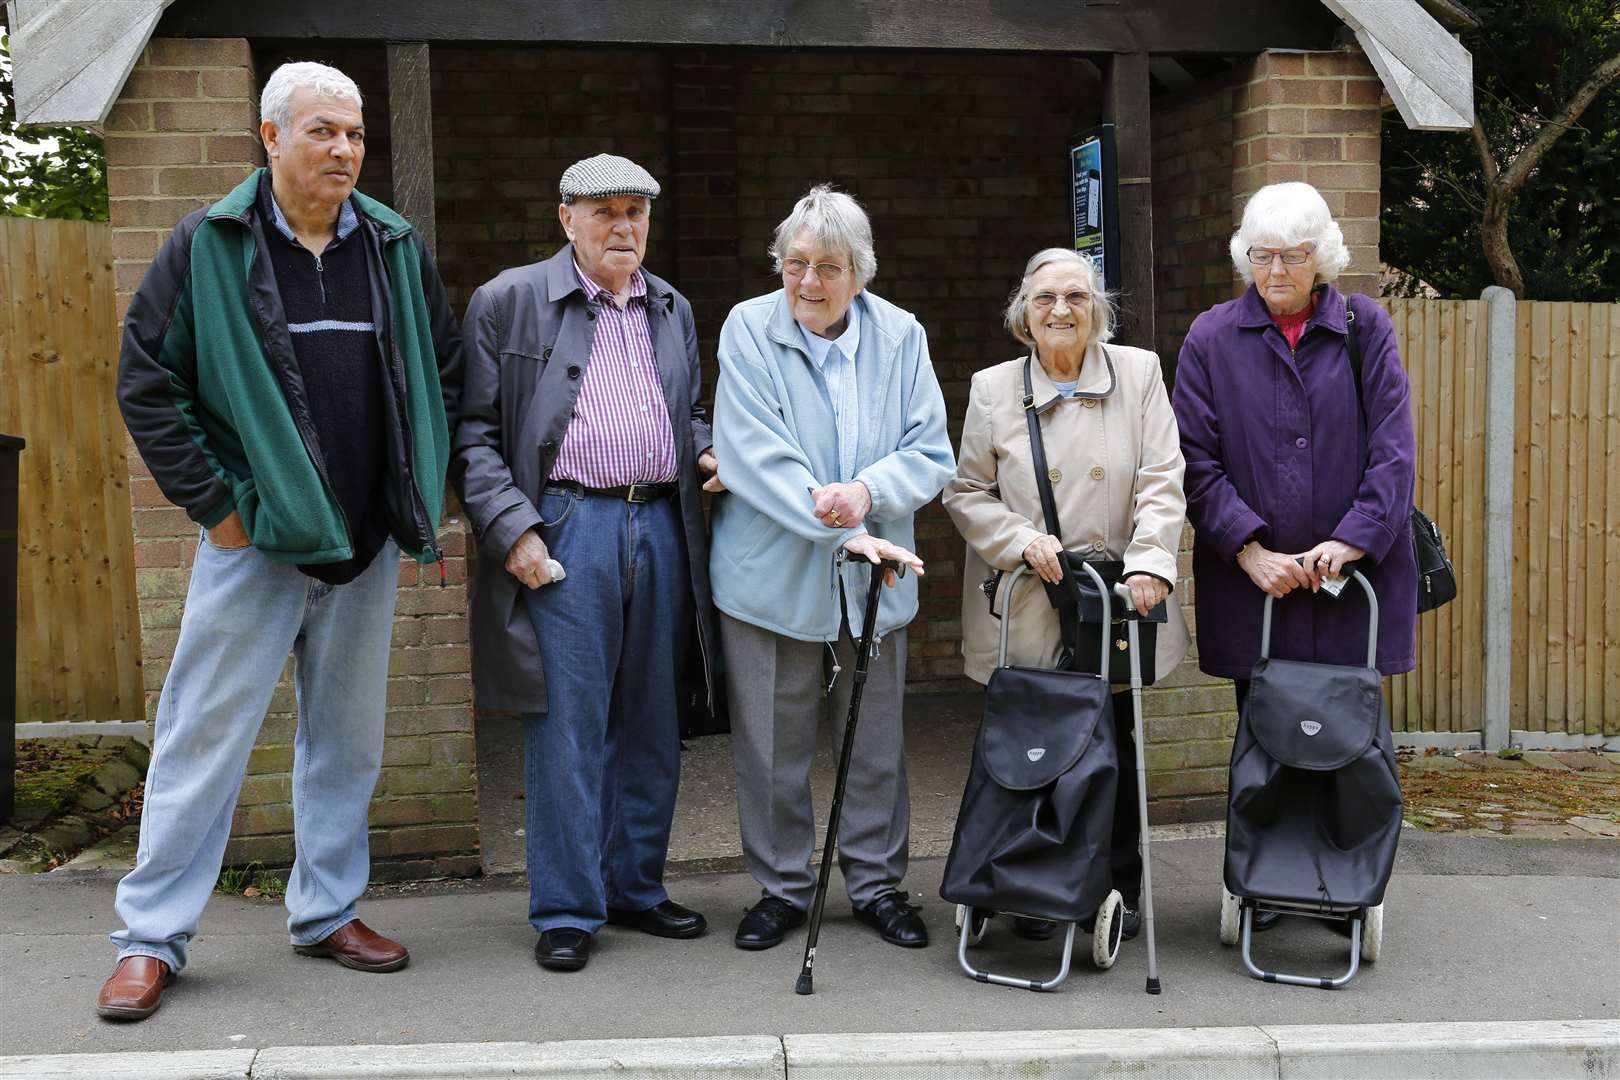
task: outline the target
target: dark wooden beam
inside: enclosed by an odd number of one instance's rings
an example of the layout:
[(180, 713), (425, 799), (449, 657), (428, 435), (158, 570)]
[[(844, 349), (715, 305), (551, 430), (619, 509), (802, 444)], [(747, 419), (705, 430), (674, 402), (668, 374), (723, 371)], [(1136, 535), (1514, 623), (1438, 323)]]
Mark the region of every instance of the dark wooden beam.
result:
[(675, 3), (668, 0), (594, 0), (590, 3), (561, 3), (545, 0), (256, 0), (251, 4), (220, 3), (216, 0), (178, 0), (165, 11), (157, 35), (286, 39), (408, 40), (434, 42), (517, 42), (1038, 51), (1239, 54), (1274, 48), (1317, 49), (1329, 47), (1338, 21), (1323, 5), (1305, 0), (946, 0), (709, 0), (703, 3)]
[(432, 134), (432, 112), (430, 78), (430, 46), (425, 43), (392, 43), (387, 44), (390, 128), (390, 161), (393, 189), (393, 206), (418, 232), (430, 253), (436, 253), (436, 229)]
[(1123, 53), (1110, 56), (1104, 66), (1103, 120), (1115, 124), (1120, 248), (1121, 323), (1115, 338), (1122, 343), (1148, 349), (1154, 348), (1154, 263), (1152, 229), (1150, 93), (1148, 56), (1143, 53)]

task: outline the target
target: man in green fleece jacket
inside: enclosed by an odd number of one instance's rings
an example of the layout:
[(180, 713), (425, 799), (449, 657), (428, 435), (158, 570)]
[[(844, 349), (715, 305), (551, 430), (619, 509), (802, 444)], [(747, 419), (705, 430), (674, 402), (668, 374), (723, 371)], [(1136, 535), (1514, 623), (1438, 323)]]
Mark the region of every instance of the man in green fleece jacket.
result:
[(371, 931), (357, 917), (355, 902), (369, 881), (367, 807), (381, 765), (390, 641), (400, 554), (432, 563), (460, 382), (461, 337), (431, 257), (408, 221), (354, 190), (365, 148), (361, 93), (344, 73), (318, 63), (278, 67), (263, 90), (261, 132), (269, 160), (219, 203), (184, 218), (153, 262), (126, 316), (119, 377), (120, 404), (136, 446), (165, 495), (201, 526), (178, 644), (158, 704), (136, 866), (117, 889), (119, 964), (100, 992), (97, 1011), (109, 1020), (144, 1020), (181, 968), (218, 874), (246, 762), (289, 652), (299, 702), (292, 784), (296, 854), (285, 897), (293, 949), (369, 973), (399, 970), (409, 961), (406, 948)]

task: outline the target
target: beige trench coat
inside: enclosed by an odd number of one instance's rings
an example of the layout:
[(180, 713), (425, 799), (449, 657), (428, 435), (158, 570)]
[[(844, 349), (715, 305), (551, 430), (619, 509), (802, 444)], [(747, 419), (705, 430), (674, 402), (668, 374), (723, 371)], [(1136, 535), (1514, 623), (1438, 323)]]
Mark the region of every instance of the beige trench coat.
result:
[[(1078, 391), (1102, 395), (1110, 385), (1109, 361), (1114, 373), (1114, 389), (1101, 399), (1061, 398), (1039, 362), (1033, 363), (1032, 382), (1049, 470), (1058, 470), (1052, 486), (1066, 548), (1100, 560), (1123, 560), (1127, 573), (1145, 572), (1176, 583), (1177, 553), (1185, 516), (1184, 465), (1177, 429), (1156, 354), (1138, 348), (1092, 344), (1082, 365)], [(996, 664), (1000, 624), (990, 614), (982, 583), (996, 571), (1017, 569), (1028, 544), (1047, 532), (1034, 473), (1022, 396), (1023, 357), (974, 374), (955, 475), (943, 490), (943, 503), (966, 541), (962, 626), (966, 675), (984, 684)], [(1055, 665), (1061, 645), (1057, 619), (1037, 576), (1031, 570), (1020, 577), (1012, 598), (1009, 662), (1020, 665)], [(1180, 606), (1171, 596), (1168, 624), (1160, 628), (1156, 656), (1158, 678), (1164, 678), (1186, 655), (1190, 639)]]

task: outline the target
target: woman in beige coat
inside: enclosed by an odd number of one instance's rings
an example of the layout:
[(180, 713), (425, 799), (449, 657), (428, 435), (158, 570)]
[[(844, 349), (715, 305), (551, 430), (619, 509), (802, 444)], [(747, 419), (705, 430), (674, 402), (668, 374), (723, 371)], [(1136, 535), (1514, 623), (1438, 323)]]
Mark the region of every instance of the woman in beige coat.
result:
[[(1177, 575), (1177, 554), (1185, 513), (1179, 435), (1154, 352), (1108, 344), (1114, 313), (1091, 260), (1068, 249), (1051, 247), (1032, 256), (1005, 312), (1006, 328), (1032, 351), (1032, 387), (1063, 543), (1044, 522), (1023, 402), (1024, 356), (974, 374), (955, 476), (944, 489), (943, 502), (966, 542), (962, 624), (966, 674), (986, 683), (997, 662), (999, 622), (991, 616), (982, 584), (996, 573), (1027, 564), (1037, 573), (1021, 576), (1010, 599), (1009, 663), (1054, 667), (1062, 649), (1057, 615), (1037, 577), (1056, 583), (1062, 577), (1059, 554), (1064, 545), (1093, 559), (1122, 561), (1134, 605), (1144, 613), (1171, 594)], [(1115, 696), (1114, 710), (1121, 762), (1112, 847), (1113, 884), (1125, 900), (1124, 938), (1133, 938), (1139, 929), (1140, 833), (1135, 773), (1131, 699), (1126, 691)], [(1162, 679), (1188, 651), (1188, 630), (1178, 604), (1168, 603), (1169, 623), (1159, 629), (1155, 668)], [(1025, 936), (1049, 937), (1054, 926), (1034, 919), (1015, 923)]]

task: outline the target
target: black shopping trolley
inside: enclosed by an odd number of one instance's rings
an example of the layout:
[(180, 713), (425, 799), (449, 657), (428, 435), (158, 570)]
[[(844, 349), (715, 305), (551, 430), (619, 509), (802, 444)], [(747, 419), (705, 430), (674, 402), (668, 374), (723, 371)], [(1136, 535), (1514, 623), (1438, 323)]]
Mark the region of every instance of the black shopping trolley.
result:
[[(1247, 971), (1263, 981), (1337, 989), (1356, 975), (1361, 960), (1376, 961), (1383, 937), (1383, 900), (1397, 849), (1403, 806), (1392, 737), (1376, 662), (1379, 613), (1377, 595), (1364, 574), (1348, 571), (1365, 595), (1370, 613), (1365, 667), (1277, 659), (1269, 656), (1274, 598), (1265, 599), (1260, 652), (1240, 719), (1231, 758), (1220, 935), (1224, 945), (1239, 944)], [(1252, 959), (1253, 918), (1261, 910), (1349, 923), (1351, 956), (1348, 971), (1334, 979), (1263, 971)]]

